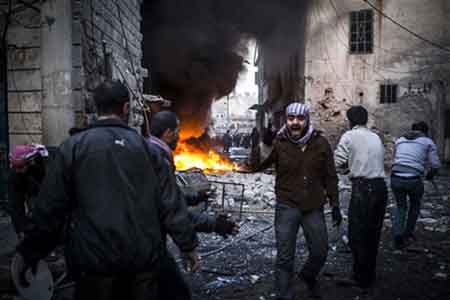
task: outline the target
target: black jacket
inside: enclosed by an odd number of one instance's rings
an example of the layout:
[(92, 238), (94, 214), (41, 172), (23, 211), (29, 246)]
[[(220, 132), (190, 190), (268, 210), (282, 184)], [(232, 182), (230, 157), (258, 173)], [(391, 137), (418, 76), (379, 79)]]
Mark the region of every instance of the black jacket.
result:
[(182, 251), (189, 251), (197, 247), (197, 239), (187, 213), (186, 206), (180, 199), (174, 178), (159, 155), (148, 146), (143, 138), (135, 131), (119, 120), (107, 119), (98, 122), (89, 128), (71, 137), (62, 144), (51, 165), (36, 202), (32, 218), (32, 227), (26, 231), (25, 239), (17, 249), (26, 257), (44, 257), (59, 242), (58, 237), (67, 223), (64, 238), (67, 260), (70, 270), (76, 274), (82, 273), (108, 275), (142, 272), (151, 270), (164, 249), (161, 233), (162, 225)]
[[(214, 232), (216, 224), (216, 217), (208, 214), (196, 211), (190, 210), (189, 209), (188, 214), (196, 232), (210, 233)], [(160, 156), (161, 156), (172, 173), (175, 177), (175, 173), (176, 167), (173, 158), (172, 153), (168, 153), (167, 150), (154, 143), (148, 142), (150, 148), (151, 148), (158, 152)], [(197, 192), (191, 191), (189, 192), (177, 185), (177, 188), (179, 192), (183, 202), (187, 205), (190, 203), (199, 203), (198, 197), (201, 197)]]
[(16, 233), (22, 233), (25, 229), (27, 221), (25, 206), (32, 207), (32, 198), (36, 197), (39, 191), (45, 172), (44, 164), (38, 167), (42, 167), (42, 172), (32, 172), (35, 171), (30, 169), (23, 173), (19, 173), (12, 169), (11, 169), (8, 180), (9, 185), (8, 188), (8, 202), (9, 213)]

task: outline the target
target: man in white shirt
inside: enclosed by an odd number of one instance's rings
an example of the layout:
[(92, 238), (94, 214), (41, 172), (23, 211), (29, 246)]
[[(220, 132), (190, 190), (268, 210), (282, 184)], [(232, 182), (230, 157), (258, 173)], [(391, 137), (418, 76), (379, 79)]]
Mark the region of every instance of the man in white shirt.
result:
[(347, 112), (347, 117), (349, 121), (351, 130), (344, 133), (339, 142), (334, 154), (335, 164), (338, 169), (348, 169), (350, 178), (352, 182), (352, 191), (348, 215), (349, 219), (349, 241), (353, 256), (353, 273), (352, 280), (347, 282), (358, 286), (367, 291), (373, 285), (376, 275), (376, 260), (387, 200), (387, 189), (385, 181), (384, 160), (384, 146), (379, 136), (366, 127), (368, 119), (368, 112), (363, 106), (352, 106)]

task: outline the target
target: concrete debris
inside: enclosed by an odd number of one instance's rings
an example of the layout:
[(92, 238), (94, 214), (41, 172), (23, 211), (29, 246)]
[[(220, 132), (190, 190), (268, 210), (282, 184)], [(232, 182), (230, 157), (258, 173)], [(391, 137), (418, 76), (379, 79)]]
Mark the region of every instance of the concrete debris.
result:
[(420, 210), (420, 216), (424, 218), (428, 218), (432, 216), (432, 215), (431, 211), (425, 209), (421, 209), (423, 210)]
[(426, 225), (432, 225), (438, 222), (438, 220), (433, 218), (419, 218), (418, 221), (420, 223), (422, 223)]
[(260, 279), (260, 276), (256, 275), (250, 275), (250, 281), (253, 285), (254, 284)]
[(444, 280), (448, 278), (446, 277), (448, 277), (446, 273), (438, 272), (439, 273), (435, 273), (434, 276), (434, 277), (438, 279), (442, 279)]
[(207, 289), (214, 289), (218, 288), (223, 287), (230, 284), (239, 283), (243, 280), (242, 279), (241, 277), (217, 277), (217, 279), (216, 280), (209, 283), (206, 286)]

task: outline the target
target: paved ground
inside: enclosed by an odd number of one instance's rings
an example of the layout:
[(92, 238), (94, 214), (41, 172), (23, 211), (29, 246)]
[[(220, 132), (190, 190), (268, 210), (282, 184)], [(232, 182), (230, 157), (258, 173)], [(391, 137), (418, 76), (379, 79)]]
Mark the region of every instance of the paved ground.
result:
[[(392, 199), (386, 216), (378, 265), (378, 275), (377, 288), (373, 298), (391, 300), (403, 299), (413, 300), (450, 299), (450, 171), (437, 178), (436, 186), (426, 183), (426, 193), (417, 232), (418, 241), (407, 250), (402, 252), (395, 252), (391, 247), (390, 220), (390, 209), (392, 209)], [(246, 218), (240, 234), (234, 238), (225, 240), (213, 235), (201, 235), (202, 245), (199, 252), (203, 255), (202, 264), (202, 271), (194, 275), (186, 275), (193, 289), (195, 300), (222, 299), (271, 299), (273, 294), (273, 267), (275, 256), (274, 237), (273, 228), (270, 227), (273, 222), (273, 215), (268, 210), (266, 214), (256, 214)], [(337, 300), (360, 299), (359, 291), (349, 288), (340, 287), (335, 284), (336, 279), (346, 276), (351, 268), (351, 255), (340, 240), (336, 243), (337, 233), (330, 226), (330, 249), (328, 261), (321, 277), (321, 289), (324, 299)], [(3, 215), (0, 219), (0, 299), (12, 299), (13, 293), (4, 290), (9, 285), (5, 280), (8, 276), (9, 253), (13, 251), (16, 239), (7, 218)], [(307, 254), (301, 232), (300, 234), (297, 250), (297, 265), (299, 268)], [(298, 281), (298, 299), (305, 299), (303, 285)], [(65, 296), (57, 299), (70, 299), (69, 291)], [(223, 251), (213, 252), (229, 244)]]

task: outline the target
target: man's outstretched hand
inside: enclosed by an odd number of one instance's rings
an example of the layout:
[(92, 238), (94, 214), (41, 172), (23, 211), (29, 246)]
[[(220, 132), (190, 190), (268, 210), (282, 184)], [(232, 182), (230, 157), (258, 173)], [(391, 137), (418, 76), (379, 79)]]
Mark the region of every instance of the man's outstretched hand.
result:
[(182, 252), (181, 255), (183, 262), (184, 267), (187, 272), (193, 273), (197, 271), (199, 269), (200, 265), (200, 259), (199, 257), (196, 249), (193, 250), (189, 252)]
[(240, 230), (239, 225), (235, 222), (231, 220), (225, 215), (218, 215), (216, 219), (215, 229), (214, 231), (218, 234), (227, 239), (228, 235), (236, 235), (239, 231)]

